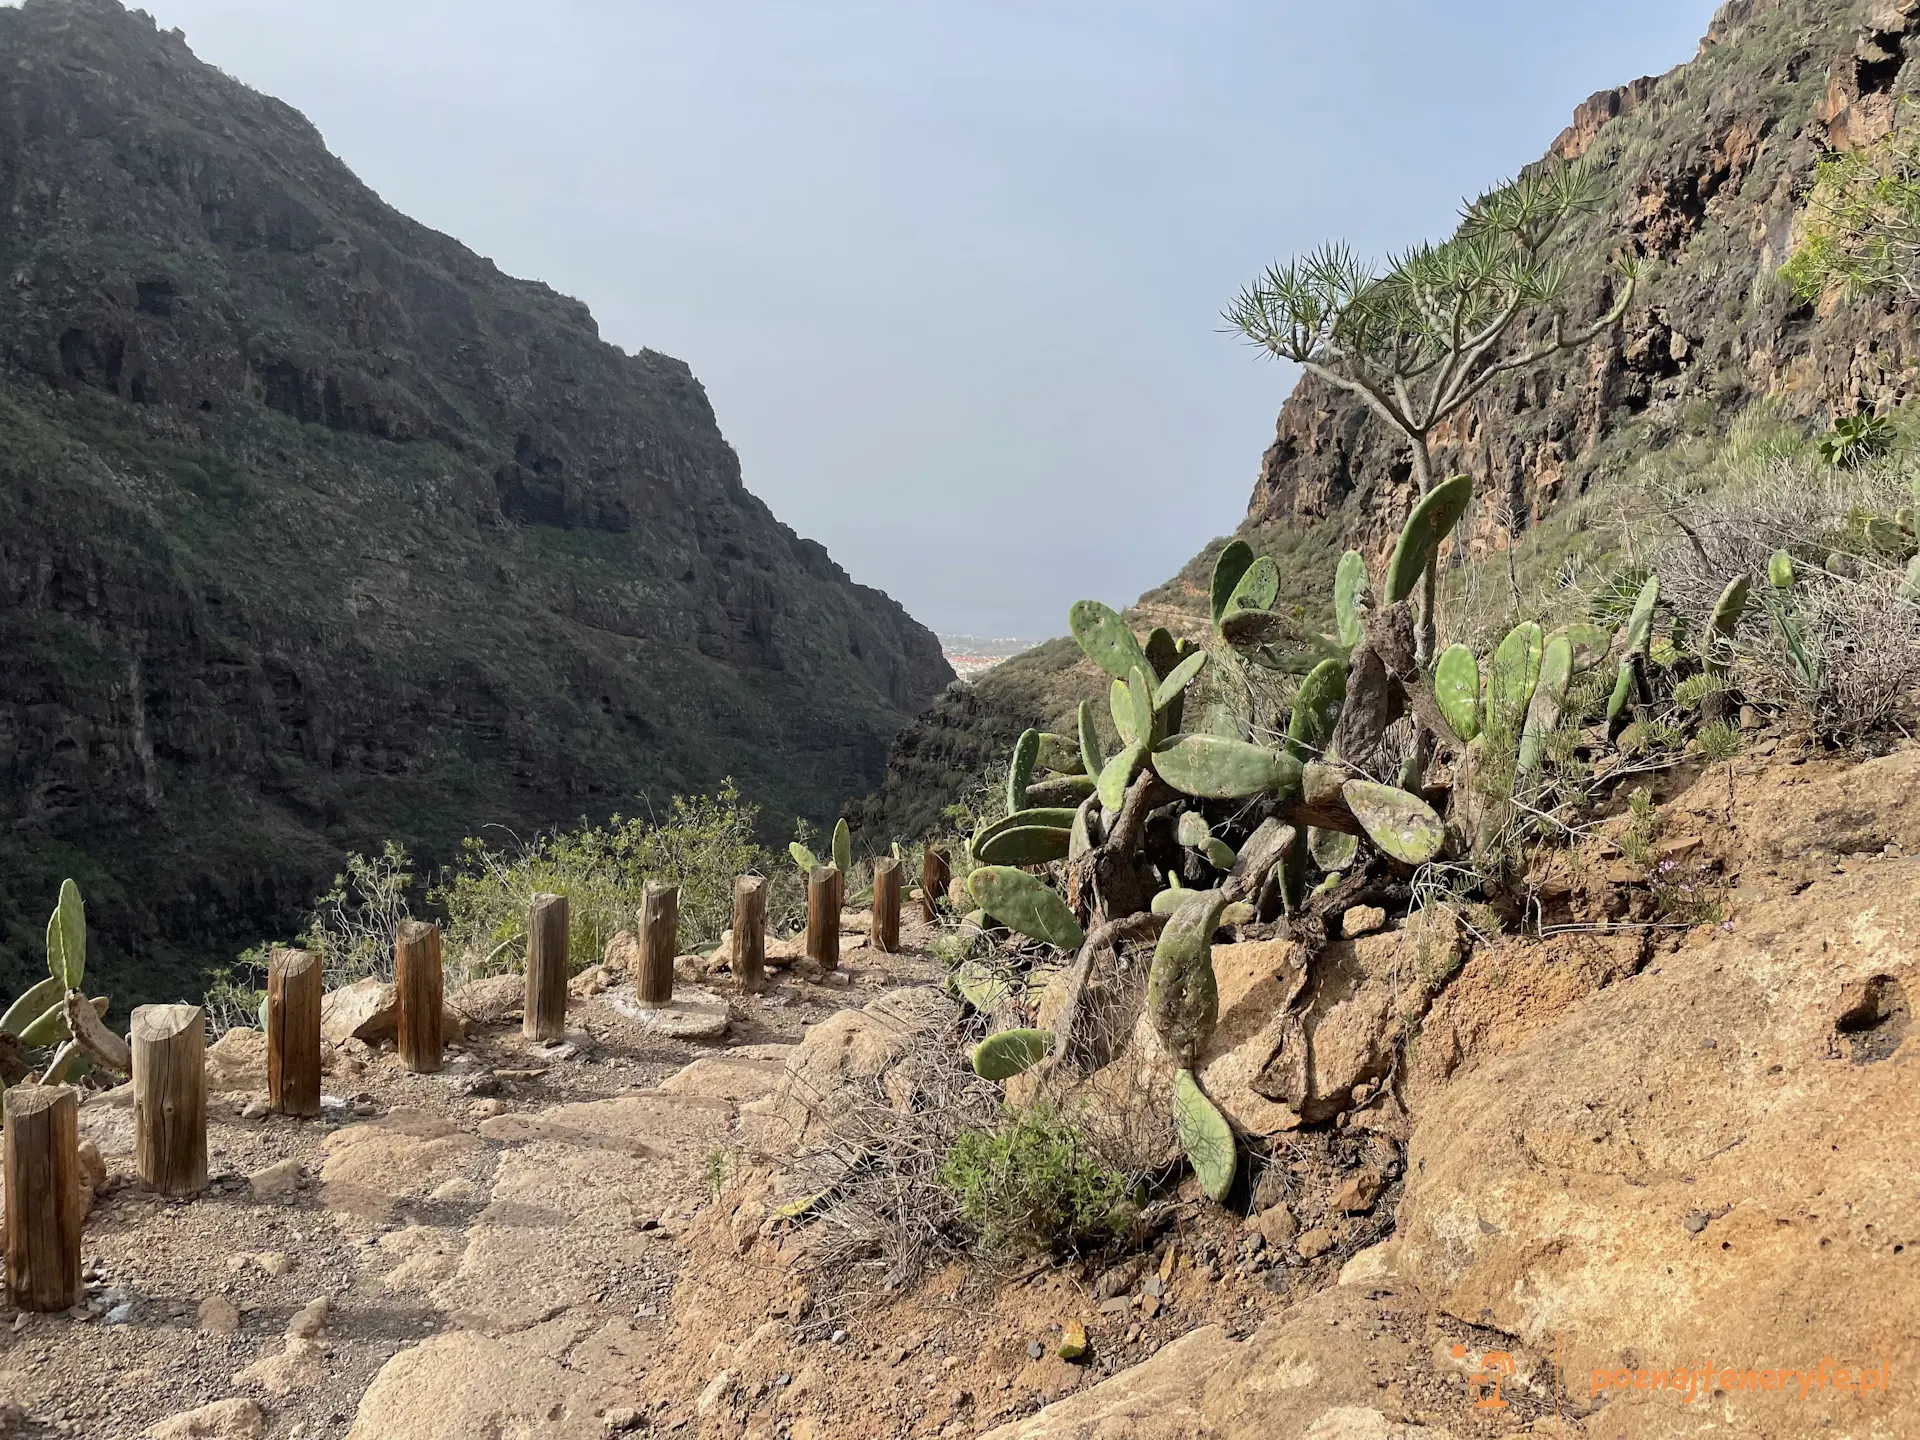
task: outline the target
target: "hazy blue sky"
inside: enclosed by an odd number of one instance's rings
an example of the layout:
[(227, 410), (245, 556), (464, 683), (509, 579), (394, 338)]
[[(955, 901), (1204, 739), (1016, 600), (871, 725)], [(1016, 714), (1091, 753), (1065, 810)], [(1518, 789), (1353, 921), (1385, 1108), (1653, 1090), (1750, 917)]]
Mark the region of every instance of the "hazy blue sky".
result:
[(1446, 232), (1458, 201), (1538, 157), (1588, 93), (1689, 59), (1715, 7), (1707, 0), (1376, 0), (1361, 5), (1251, 0), (245, 0), (144, 0), (163, 26), (181, 25), (197, 54), (305, 111), (343, 158), (391, 203), (495, 260), (588, 301), (609, 341), (683, 356), (705, 385), (752, 489), (862, 581), (885, 588), (934, 628), (1037, 638), (1063, 631), (1066, 604), (1083, 593), (1125, 604), (1238, 523), (1291, 374), (1219, 333), (1219, 308), (1267, 262), (1335, 236), (1373, 253)]

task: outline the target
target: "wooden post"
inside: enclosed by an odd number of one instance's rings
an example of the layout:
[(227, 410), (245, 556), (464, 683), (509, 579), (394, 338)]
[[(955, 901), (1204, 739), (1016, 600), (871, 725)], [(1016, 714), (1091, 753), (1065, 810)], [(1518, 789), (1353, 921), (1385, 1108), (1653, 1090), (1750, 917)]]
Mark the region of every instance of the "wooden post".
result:
[(208, 1166), (206, 1121), (205, 1024), (202, 1008), (185, 1004), (140, 1006), (132, 1011), (130, 1035), (136, 1162), (139, 1176), (148, 1189), (174, 1197), (195, 1194), (205, 1186)]
[(529, 913), (523, 1020), (523, 1037), (540, 1041), (553, 1041), (563, 1036), (568, 995), (570, 930), (568, 898), (562, 894), (536, 894)]
[(20, 1310), (46, 1313), (64, 1310), (82, 1301), (81, 1257), (84, 1208), (79, 1186), (86, 1183), (78, 1163), (78, 1095), (72, 1088), (19, 1084), (5, 1091), (3, 1168), (5, 1212), (4, 1243), (6, 1294)]
[(641, 972), (637, 979), (638, 1000), (644, 1005), (662, 1007), (671, 1003), (674, 989), (679, 890), (677, 886), (649, 882), (645, 887), (641, 912)]
[(397, 1048), (402, 1067), (414, 1073), (439, 1073), (443, 1063), (443, 975), (440, 931), (431, 924), (412, 920), (402, 922), (396, 934)]
[(901, 862), (889, 856), (876, 860), (873, 873), (873, 900), (870, 936), (873, 949), (885, 953), (898, 953), (899, 947), (901, 896)]
[(765, 941), (767, 881), (761, 876), (742, 876), (737, 879), (734, 895), (732, 970), (743, 993), (762, 993), (766, 988), (765, 959)]
[(269, 1106), (276, 1112), (293, 1116), (313, 1116), (321, 1113), (321, 1019), (323, 975), (320, 957), (301, 949), (275, 949), (269, 956), (267, 1037)]
[(938, 921), (938, 906), (945, 898), (951, 878), (950, 864), (945, 852), (929, 844), (923, 851), (922, 870), (923, 906), (927, 923), (932, 924)]
[(809, 878), (806, 938), (806, 954), (824, 970), (831, 971), (838, 969), (840, 920), (840, 871), (833, 865), (820, 865), (813, 868)]

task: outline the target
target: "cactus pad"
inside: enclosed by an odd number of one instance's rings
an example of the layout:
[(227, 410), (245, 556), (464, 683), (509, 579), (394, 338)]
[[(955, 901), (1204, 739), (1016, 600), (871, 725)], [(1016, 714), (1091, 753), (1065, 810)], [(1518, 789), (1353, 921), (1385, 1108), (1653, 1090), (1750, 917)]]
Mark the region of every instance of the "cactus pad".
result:
[(1359, 837), (1343, 831), (1316, 828), (1308, 831), (1308, 849), (1315, 862), (1325, 873), (1342, 872), (1351, 867), (1358, 855)]
[(1077, 729), (1085, 775), (1097, 777), (1105, 767), (1106, 761), (1099, 742), (1092, 703), (1083, 699), (1077, 709)]
[(1342, 792), (1348, 806), (1374, 843), (1392, 858), (1415, 866), (1436, 858), (1445, 842), (1445, 827), (1439, 816), (1419, 797), (1395, 787), (1357, 779), (1346, 782)]
[(1638, 654), (1644, 658), (1649, 654), (1652, 637), (1652, 627), (1660, 592), (1659, 575), (1653, 574), (1644, 583), (1637, 597), (1628, 622), (1626, 640), (1627, 654)]
[(1794, 569), (1789, 551), (1782, 549), (1774, 552), (1769, 558), (1768, 571), (1769, 582), (1777, 590), (1785, 591), (1793, 588), (1795, 580)]
[(1073, 808), (1096, 791), (1096, 777), (1076, 773), (1056, 776), (1036, 782), (1028, 786), (1027, 799), (1030, 807), (1052, 808), (1056, 807)]
[(1029, 937), (1069, 951), (1077, 951), (1085, 940), (1084, 932), (1063, 899), (1039, 879), (1021, 870), (997, 866), (986, 866), (971, 872), (967, 887), (971, 896), (993, 919)]
[(1229, 616), (1242, 611), (1270, 611), (1278, 597), (1280, 578), (1277, 564), (1269, 557), (1259, 557), (1247, 569), (1235, 586), (1229, 598), (1225, 614)]
[(1180, 815), (1176, 828), (1176, 839), (1181, 846), (1189, 848), (1200, 848), (1212, 837), (1210, 828), (1201, 814), (1188, 810)]
[(1210, 614), (1215, 627), (1219, 626), (1225, 617), (1229, 601), (1237, 585), (1255, 559), (1255, 553), (1245, 541), (1236, 539), (1227, 544), (1216, 559), (1210, 586)]
[(86, 926), (83, 900), (76, 884), (71, 878), (62, 881), (56, 906), (48, 921), (46, 945), (50, 978), (60, 978), (68, 991), (80, 989), (84, 980), (86, 957)]
[(1218, 998), (1210, 945), (1228, 901), (1224, 890), (1182, 891), (1184, 899), (1158, 939), (1148, 978), (1147, 1011), (1157, 1032), (1178, 1065), (1191, 1068), (1217, 1021)]
[(1384, 589), (1385, 600), (1390, 606), (1408, 599), (1442, 543), (1459, 522), (1472, 498), (1473, 482), (1469, 475), (1456, 475), (1435, 485), (1410, 513), (1388, 567)]
[(1232, 869), (1236, 860), (1235, 852), (1226, 842), (1215, 837), (1209, 837), (1200, 848), (1202, 852), (1214, 867), (1224, 872)]
[(25, 1029), (51, 1009), (63, 1005), (65, 990), (64, 978), (50, 975), (21, 994), (0, 1017), (0, 1033), (19, 1037)]
[(1544, 643), (1542, 628), (1536, 622), (1529, 621), (1519, 624), (1500, 642), (1491, 661), (1487, 678), (1486, 717), (1489, 723), (1497, 726), (1497, 732), (1511, 737), (1519, 730), (1539, 679)]
[(1360, 644), (1365, 632), (1363, 602), (1370, 592), (1370, 581), (1364, 557), (1358, 551), (1348, 550), (1342, 555), (1336, 572), (1334, 594), (1337, 638), (1340, 644), (1350, 650)]
[(992, 1082), (1003, 1082), (1033, 1066), (1046, 1056), (1052, 1042), (1051, 1032), (1043, 1029), (1014, 1029), (993, 1033), (974, 1048), (971, 1058), (972, 1067), (978, 1076)]
[(1331, 743), (1346, 696), (1347, 666), (1339, 660), (1328, 659), (1317, 665), (1302, 682), (1296, 694), (1287, 732), (1287, 752), (1302, 762), (1325, 754)]
[(1301, 763), (1290, 755), (1246, 742), (1217, 736), (1188, 734), (1174, 738), (1154, 752), (1153, 766), (1162, 779), (1184, 794), (1207, 799), (1245, 799), (1265, 792), (1286, 798), (1299, 787)]
[(1149, 668), (1143, 647), (1119, 614), (1096, 600), (1083, 600), (1074, 603), (1069, 610), (1070, 630), (1085, 654), (1109, 675), (1124, 681), (1134, 668)]
[(1231, 1125), (1200, 1089), (1190, 1068), (1179, 1069), (1173, 1083), (1173, 1113), (1178, 1139), (1207, 1197), (1217, 1203), (1223, 1202), (1231, 1190), (1237, 1169), (1237, 1154)]
[(842, 877), (850, 876), (852, 869), (852, 858), (850, 829), (846, 820), (842, 817), (835, 825), (832, 838), (832, 848), (833, 862)]
[(818, 859), (808, 847), (796, 841), (789, 844), (789, 854), (803, 873), (809, 874), (819, 863)]
[(1058, 775), (1074, 775), (1086, 773), (1077, 738), (1046, 732), (1039, 732), (1037, 767)]
[(1155, 720), (1156, 710), (1153, 699), (1152, 683), (1144, 670), (1136, 669), (1130, 676), (1128, 686), (1128, 706), (1134, 739), (1152, 743), (1155, 738)]
[(1175, 700), (1179, 699), (1190, 684), (1196, 679), (1208, 660), (1207, 651), (1196, 651), (1181, 660), (1156, 686), (1153, 696), (1153, 708), (1157, 711), (1167, 711)]
[(1111, 813), (1117, 813), (1123, 805), (1127, 790), (1148, 755), (1148, 747), (1141, 743), (1131, 743), (1109, 761), (1099, 776), (1097, 792), (1103, 809)]
[(1480, 678), (1476, 659), (1466, 645), (1454, 644), (1443, 652), (1436, 663), (1433, 679), (1436, 703), (1453, 734), (1463, 744), (1472, 741), (1479, 732)]
[(1572, 675), (1578, 676), (1597, 667), (1605, 661), (1611, 648), (1613, 632), (1602, 626), (1586, 622), (1578, 622), (1566, 627), (1564, 632), (1572, 648)]
[(1009, 812), (1017, 812), (1027, 807), (1026, 792), (1038, 764), (1041, 732), (1036, 729), (1027, 729), (1016, 741), (1009, 766), (1006, 797)]
[(1740, 575), (1731, 580), (1723, 591), (1711, 618), (1707, 663), (1709, 670), (1724, 670), (1732, 648), (1733, 639), (1751, 591), (1752, 579), (1747, 575)]
[(1013, 987), (1004, 977), (977, 961), (967, 960), (956, 967), (949, 977), (949, 988), (968, 1004), (983, 1014), (991, 1014), (1007, 1002), (1013, 995)]
[(1519, 750), (1519, 771), (1524, 774), (1537, 770), (1542, 760), (1547, 736), (1558, 726), (1573, 674), (1573, 647), (1570, 637), (1561, 633), (1546, 643), (1543, 649), (1538, 681), (1527, 712)]
[(1044, 864), (1067, 859), (1071, 850), (1071, 820), (1063, 827), (1026, 826), (1003, 829), (991, 837), (976, 841), (973, 849), (975, 858), (983, 864), (1022, 866)]

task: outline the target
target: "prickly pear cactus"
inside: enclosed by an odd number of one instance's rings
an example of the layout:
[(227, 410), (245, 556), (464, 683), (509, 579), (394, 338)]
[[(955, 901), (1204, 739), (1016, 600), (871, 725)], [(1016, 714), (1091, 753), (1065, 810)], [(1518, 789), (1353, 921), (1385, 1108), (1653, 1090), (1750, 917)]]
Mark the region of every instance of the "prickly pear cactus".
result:
[(852, 873), (852, 858), (850, 829), (846, 820), (842, 817), (835, 826), (832, 838), (833, 863), (843, 878)]
[(60, 979), (67, 990), (80, 990), (84, 979), (86, 959), (86, 926), (84, 906), (78, 886), (69, 878), (62, 882), (56, 906), (49, 919), (46, 934), (47, 959), (50, 978)]
[(1231, 1125), (1201, 1090), (1190, 1068), (1183, 1067), (1176, 1073), (1173, 1086), (1173, 1110), (1177, 1136), (1207, 1197), (1222, 1204), (1231, 1190), (1237, 1169), (1237, 1153)]
[(1007, 806), (1010, 814), (1027, 808), (1027, 790), (1039, 761), (1041, 732), (1036, 729), (1028, 729), (1022, 733), (1015, 745), (1009, 767), (1007, 783)]
[(1148, 737), (1139, 733), (1135, 727), (1130, 685), (1122, 680), (1113, 680), (1109, 688), (1109, 703), (1110, 715), (1117, 733), (1124, 745), (1147, 741)]
[(1151, 745), (1159, 738), (1156, 733), (1156, 710), (1154, 705), (1152, 683), (1144, 670), (1136, 669), (1129, 678), (1128, 690), (1129, 712), (1135, 738)]
[(1711, 619), (1706, 658), (1707, 669), (1714, 673), (1724, 673), (1731, 661), (1733, 652), (1733, 639), (1751, 591), (1751, 576), (1741, 575), (1729, 582), (1717, 603)]
[(1341, 661), (1328, 659), (1315, 667), (1302, 682), (1296, 694), (1287, 732), (1287, 753), (1302, 762), (1325, 755), (1331, 743), (1346, 696), (1347, 666)]
[(1056, 775), (1068, 776), (1086, 774), (1076, 735), (1072, 737), (1040, 731), (1037, 756), (1037, 769), (1051, 772)]
[(1562, 632), (1570, 643), (1572, 655), (1572, 674), (1577, 677), (1605, 662), (1611, 648), (1613, 632), (1602, 626), (1586, 622), (1578, 622), (1567, 626)]
[(23, 1039), (27, 1031), (49, 1015), (63, 1017), (65, 989), (64, 977), (48, 976), (21, 994), (0, 1017), (0, 1032)]
[(968, 891), (977, 904), (994, 919), (1020, 933), (1063, 950), (1078, 951), (1086, 936), (1064, 900), (1038, 878), (1021, 870), (999, 866), (984, 866), (973, 871), (968, 880)]
[(813, 851), (796, 840), (788, 845), (789, 854), (803, 874), (809, 874), (818, 866), (819, 862)]
[(1097, 793), (1103, 810), (1116, 814), (1123, 805), (1128, 788), (1147, 758), (1148, 748), (1144, 743), (1134, 742), (1127, 745), (1106, 764), (1098, 779)]
[(1179, 661), (1154, 689), (1153, 708), (1164, 713), (1179, 699), (1198, 676), (1207, 663), (1208, 656), (1206, 651), (1195, 651)]
[(1336, 573), (1334, 591), (1336, 637), (1341, 645), (1349, 650), (1357, 646), (1364, 637), (1364, 604), (1370, 593), (1370, 581), (1364, 557), (1358, 551), (1348, 550), (1341, 556)]
[(1538, 769), (1543, 757), (1547, 737), (1558, 725), (1573, 674), (1573, 648), (1569, 636), (1560, 633), (1544, 645), (1537, 684), (1528, 708), (1519, 750), (1518, 767), (1521, 774), (1530, 774)]
[(1216, 560), (1210, 583), (1210, 613), (1213, 624), (1218, 628), (1226, 616), (1228, 604), (1238, 584), (1255, 559), (1254, 550), (1243, 540), (1235, 539), (1225, 546)]
[(1176, 825), (1176, 841), (1182, 846), (1188, 848), (1200, 848), (1213, 835), (1202, 814), (1192, 811), (1181, 813)]
[(1081, 700), (1077, 712), (1077, 730), (1084, 772), (1088, 776), (1098, 777), (1107, 763), (1100, 745), (1091, 701)]
[(1466, 646), (1455, 643), (1442, 652), (1436, 664), (1434, 674), (1435, 699), (1443, 717), (1454, 734), (1463, 744), (1472, 741), (1479, 734), (1480, 677), (1476, 659)]
[(1189, 734), (1172, 739), (1153, 753), (1153, 767), (1163, 780), (1185, 795), (1210, 799), (1246, 799), (1266, 792), (1287, 798), (1299, 788), (1301, 763), (1290, 755), (1246, 742), (1210, 735)]
[(1439, 816), (1421, 798), (1397, 787), (1356, 779), (1345, 782), (1342, 793), (1354, 815), (1373, 842), (1388, 855), (1407, 864), (1421, 865), (1437, 857), (1445, 841), (1445, 827)]
[(1544, 641), (1543, 629), (1536, 622), (1528, 621), (1516, 626), (1501, 642), (1492, 658), (1487, 679), (1487, 719), (1510, 743), (1519, 730), (1539, 679)]
[(1236, 584), (1229, 598), (1223, 620), (1241, 612), (1256, 611), (1269, 613), (1278, 596), (1280, 578), (1277, 563), (1269, 557), (1258, 557), (1247, 569)]
[(1769, 582), (1776, 590), (1787, 591), (1793, 588), (1795, 580), (1793, 563), (1790, 555), (1786, 550), (1782, 549), (1774, 552), (1769, 559), (1768, 572)]
[(1192, 1069), (1217, 1020), (1218, 998), (1210, 945), (1229, 901), (1223, 890), (1190, 891), (1159, 937), (1148, 979), (1147, 1010), (1157, 1033), (1178, 1065)]
[(1460, 521), (1472, 499), (1472, 477), (1458, 474), (1434, 486), (1409, 515), (1388, 567), (1383, 593), (1389, 605), (1399, 604), (1410, 596), (1444, 540)]
[(1124, 682), (1134, 668), (1149, 669), (1149, 664), (1141, 644), (1119, 614), (1099, 601), (1081, 599), (1069, 608), (1070, 631), (1083, 650), (1103, 671)]
[(1012, 986), (1003, 976), (974, 960), (966, 960), (956, 967), (948, 978), (948, 987), (968, 1004), (983, 1014), (992, 1014), (1009, 1001), (1014, 992)]
[(1078, 773), (1054, 776), (1031, 783), (1027, 791), (1028, 806), (1047, 808), (1077, 805), (1096, 791), (1096, 777)]
[(1042, 1029), (1014, 1029), (998, 1032), (987, 1037), (974, 1048), (971, 1058), (972, 1069), (982, 1078), (995, 1083), (1003, 1082), (1033, 1066), (1045, 1057), (1052, 1043), (1052, 1032)]
[(1071, 821), (1064, 827), (1018, 827), (1002, 830), (991, 837), (977, 842), (973, 849), (976, 859), (985, 865), (1018, 866), (1040, 865), (1067, 859), (1071, 850)]
[(1308, 851), (1322, 871), (1329, 873), (1343, 872), (1352, 866), (1358, 855), (1359, 837), (1346, 832), (1313, 827), (1308, 831)]

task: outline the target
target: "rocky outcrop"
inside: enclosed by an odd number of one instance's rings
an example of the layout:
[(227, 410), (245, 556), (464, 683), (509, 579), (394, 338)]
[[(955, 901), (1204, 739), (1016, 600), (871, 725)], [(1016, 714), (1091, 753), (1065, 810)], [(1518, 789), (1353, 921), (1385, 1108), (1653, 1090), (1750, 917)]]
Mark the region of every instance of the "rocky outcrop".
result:
[(33, 0), (0, 16), (0, 574), (0, 997), (31, 977), (45, 908), (64, 873), (82, 879), (94, 919), (97, 971), (118, 1002), (187, 992), (210, 957), (297, 926), (298, 910), (351, 849), (396, 837), (436, 861), (485, 823), (522, 832), (735, 781), (778, 831), (797, 813), (824, 819), (879, 780), (888, 740), (953, 678), (932, 635), (779, 521), (748, 490), (701, 387), (680, 360), (605, 344), (585, 306), (493, 264), (391, 209), (347, 171), (304, 117), (196, 60), (182, 36), (110, 0)]

